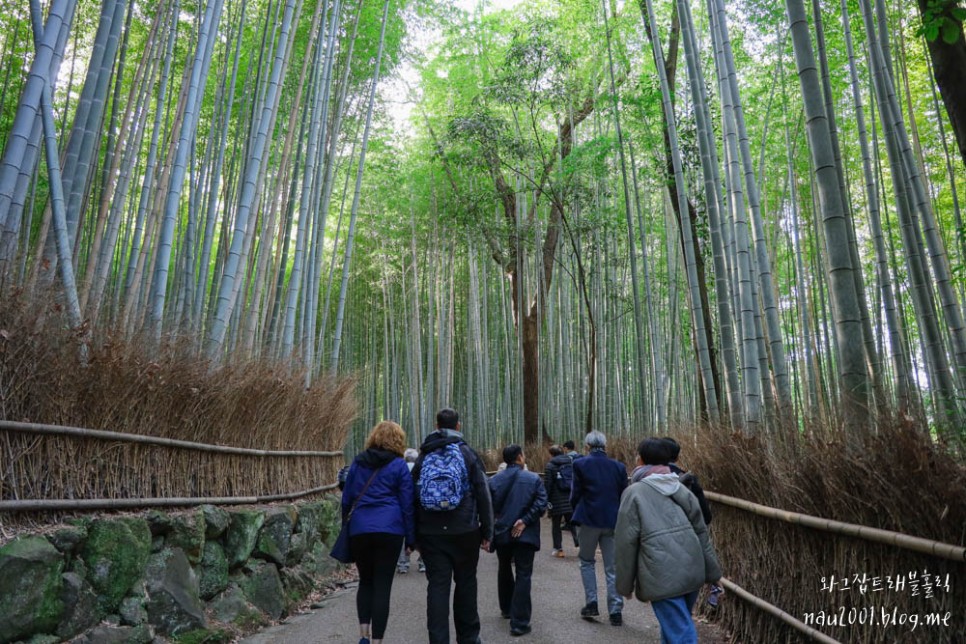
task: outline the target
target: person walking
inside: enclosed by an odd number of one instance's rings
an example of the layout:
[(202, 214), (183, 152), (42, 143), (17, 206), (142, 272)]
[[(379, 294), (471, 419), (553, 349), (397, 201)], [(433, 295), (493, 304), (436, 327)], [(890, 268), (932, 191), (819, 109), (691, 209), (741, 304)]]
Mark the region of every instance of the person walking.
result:
[(691, 614), (700, 587), (706, 583), (717, 583), (722, 575), (719, 562), (710, 542), (707, 529), (697, 498), (668, 467), (671, 452), (667, 442), (655, 437), (641, 441), (638, 450), (638, 465), (632, 476), (632, 483), (622, 497), (616, 525), (617, 588), (620, 593), (629, 598), (633, 592), (641, 602), (650, 602), (660, 625), (662, 644), (697, 644), (697, 633)]
[(553, 545), (552, 556), (563, 558), (565, 556), (562, 544), (562, 529), (565, 525), (570, 531), (576, 548), (579, 543), (575, 525), (571, 522), (573, 510), (570, 501), (573, 479), (573, 459), (558, 445), (553, 445), (548, 449), (551, 457), (546, 466), (544, 479), (549, 501), (549, 512), (551, 520), (552, 538)]
[[(397, 571), (400, 575), (408, 573), (410, 566), (410, 562), (411, 550), (407, 550), (406, 546), (403, 544), (397, 563)], [(407, 448), (403, 455), (407, 468), (411, 472), (414, 466), (419, 453), (415, 448)], [(424, 569), (421, 555), (418, 560), (419, 571), (423, 573)]]
[(576, 447), (575, 442), (571, 440), (568, 440), (563, 443), (563, 447), (567, 455), (573, 460), (583, 457), (580, 453), (576, 451)]
[(522, 446), (512, 444), (503, 449), (503, 459), (507, 466), (504, 472), (498, 474), (489, 481), (495, 519), (493, 546), (498, 556), (498, 597), (502, 617), (510, 619), (510, 634), (515, 637), (531, 633), (531, 580), (535, 554), (540, 548), (540, 519), (547, 506), (547, 493), (539, 476), (524, 469), (526, 461)]
[(677, 463), (681, 449), (679, 444), (673, 437), (664, 437), (660, 438), (668, 445), (668, 455), (670, 459), (668, 466), (671, 472), (679, 476), (681, 483), (693, 493), (698, 501), (706, 525), (710, 525), (712, 518), (712, 512), (699, 481), (697, 475), (682, 468)]
[(342, 498), (342, 518), (349, 516), (349, 549), (359, 573), (359, 584), (356, 597), (357, 614), (360, 627), (360, 644), (383, 641), (388, 621), (391, 589), (394, 576), (394, 568), (401, 546), (411, 552), (415, 545), (414, 490), (412, 478), (402, 457), (406, 443), (405, 433), (399, 425), (390, 421), (382, 421), (375, 426), (366, 440), (365, 449), (354, 460), (348, 472)]
[(627, 473), (624, 465), (606, 455), (606, 436), (596, 429), (585, 436), (586, 457), (575, 460), (571, 503), (573, 510), (572, 520), (578, 527), (580, 571), (585, 593), (585, 606), (579, 611), (582, 618), (592, 620), (599, 615), (596, 572), (596, 549), (600, 548), (603, 561), (607, 591), (607, 606), (610, 623), (615, 626), (622, 626), (623, 597), (618, 593), (615, 583), (616, 575), (615, 569), (614, 532), (621, 495), (627, 485)]
[(480, 550), (489, 550), (493, 535), (493, 510), (483, 462), (477, 453), (464, 442), (458, 412), (447, 407), (436, 414), (436, 430), (428, 435), (420, 448), (420, 453), (412, 472), (417, 491), (416, 516), (416, 529), (419, 546), (426, 568), (427, 583), (427, 625), (430, 644), (449, 644), (449, 599), (451, 585), (455, 586), (453, 593), (453, 616), (458, 644), (475, 644), (480, 642), (480, 622), (477, 603), (477, 568)]
[[(667, 464), (672, 474), (677, 474), (682, 484), (695, 495), (701, 509), (705, 525), (710, 526), (713, 517), (710, 505), (706, 498), (702, 487), (696, 474), (681, 467), (677, 464), (681, 449), (679, 443), (673, 438), (669, 436), (661, 438), (668, 445), (670, 462)], [(706, 602), (713, 608), (717, 608), (721, 597), (724, 593), (724, 589), (718, 584), (711, 584)]]

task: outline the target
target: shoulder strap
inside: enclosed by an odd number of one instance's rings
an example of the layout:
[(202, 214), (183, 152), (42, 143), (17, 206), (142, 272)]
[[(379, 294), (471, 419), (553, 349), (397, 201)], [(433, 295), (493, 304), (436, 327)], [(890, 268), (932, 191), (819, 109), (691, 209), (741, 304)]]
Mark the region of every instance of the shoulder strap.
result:
[(375, 469), (358, 495), (354, 500), (346, 517), (346, 523), (350, 520), (355, 508), (380, 470), (381, 467)]

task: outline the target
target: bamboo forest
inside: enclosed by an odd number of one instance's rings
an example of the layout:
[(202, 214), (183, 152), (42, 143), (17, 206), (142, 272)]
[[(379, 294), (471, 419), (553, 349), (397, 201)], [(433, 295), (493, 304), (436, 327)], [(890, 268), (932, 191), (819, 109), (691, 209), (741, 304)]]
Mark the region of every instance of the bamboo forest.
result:
[(665, 427), (704, 424), (749, 436), (786, 437), (821, 427), (870, 432), (883, 423), (906, 423), (952, 449), (966, 438), (966, 233), (961, 192), (966, 184), (966, 9), (959, 0), (622, 1), (608, 0), (5, 0), (0, 16), (0, 270), (6, 307), (33, 298), (49, 303), (48, 316), (70, 331), (82, 366), (97, 343), (127, 340), (161, 354), (175, 346), (212, 367), (257, 360), (298, 375), (307, 389), (322, 377), (352, 377), (356, 383), (358, 442), (379, 418), (394, 418), (419, 432), (431, 428), (436, 408), (452, 403), (487, 447), (511, 440), (532, 443), (598, 427), (626, 437)]

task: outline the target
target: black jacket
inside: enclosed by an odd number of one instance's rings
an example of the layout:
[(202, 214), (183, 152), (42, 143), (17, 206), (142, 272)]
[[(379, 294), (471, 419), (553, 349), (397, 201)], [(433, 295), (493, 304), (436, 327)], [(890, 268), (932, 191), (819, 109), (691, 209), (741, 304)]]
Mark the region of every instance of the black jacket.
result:
[(522, 470), (521, 465), (510, 465), (502, 472), (490, 479), (489, 483), (495, 517), (494, 542), (496, 546), (508, 545), (514, 541), (510, 531), (517, 520), (522, 519), (526, 526), (522, 534), (515, 542), (529, 544), (539, 551), (540, 545), (540, 519), (547, 506), (547, 494), (542, 481), (537, 474)]
[(545, 476), (544, 480), (550, 505), (550, 514), (555, 515), (568, 514), (572, 513), (572, 506), (570, 502), (570, 490), (563, 491), (558, 488), (556, 480), (556, 473), (566, 466), (572, 466), (573, 460), (571, 456), (565, 454), (553, 457), (547, 464), (545, 470)]
[(709, 503), (706, 499), (703, 490), (696, 475), (681, 468), (674, 463), (670, 463), (669, 467), (673, 473), (678, 475), (682, 484), (690, 490), (697, 499), (706, 525), (710, 524), (712, 518), (712, 514)]
[[(482, 538), (492, 541), (493, 533), (493, 509), (484, 465), (477, 453), (464, 442), (460, 432), (442, 429), (434, 431), (427, 436), (420, 448), (420, 452), (412, 471), (413, 479), (417, 487), (416, 500), (416, 525), (417, 539), (419, 534), (436, 535), (457, 535), (479, 530)], [(418, 500), (418, 485), (423, 462), (426, 454), (452, 443), (458, 443), (465, 463), (469, 479), (469, 489), (456, 509), (442, 512), (424, 510)]]

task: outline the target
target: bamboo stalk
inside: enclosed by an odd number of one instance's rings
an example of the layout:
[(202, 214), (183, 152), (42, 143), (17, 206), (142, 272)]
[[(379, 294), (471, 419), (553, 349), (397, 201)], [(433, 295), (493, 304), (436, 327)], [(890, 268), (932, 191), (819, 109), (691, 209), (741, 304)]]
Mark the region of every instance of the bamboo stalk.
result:
[(20, 500), (0, 501), (0, 512), (104, 510), (114, 510), (147, 507), (216, 505), (247, 505), (299, 498), (338, 488), (338, 484), (331, 484), (297, 492), (262, 496), (222, 497), (182, 497), (127, 499), (78, 499)]
[(277, 451), (214, 445), (181, 440), (150, 436), (45, 424), (28, 423), (0, 420), (0, 430), (32, 434), (59, 435), (156, 445), (208, 452), (266, 457), (334, 457), (343, 455), (344, 451), (299, 451), (281, 450)]
[(768, 614), (780, 620), (815, 641), (825, 644), (841, 644), (839, 640), (830, 637), (813, 628), (808, 626), (788, 613), (758, 597), (750, 593), (733, 582), (723, 577), (717, 582), (729, 592), (733, 593), (744, 601), (753, 605)]
[(744, 500), (712, 492), (706, 490), (705, 495), (707, 499), (741, 509), (754, 514), (840, 535), (848, 536), (893, 546), (959, 562), (966, 561), (966, 547), (958, 546), (886, 530), (836, 521), (819, 517), (773, 508)]

